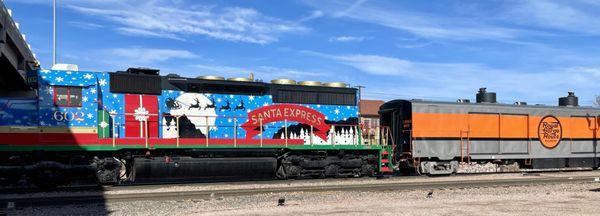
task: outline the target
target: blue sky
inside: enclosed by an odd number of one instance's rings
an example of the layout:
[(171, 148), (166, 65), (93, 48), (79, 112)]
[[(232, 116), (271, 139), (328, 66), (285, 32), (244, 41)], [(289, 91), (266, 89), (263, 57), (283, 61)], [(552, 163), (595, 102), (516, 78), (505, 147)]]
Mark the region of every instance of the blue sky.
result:
[[(58, 62), (78, 64), (81, 70), (115, 71), (135, 66), (160, 68), (162, 74), (175, 73), (189, 77), (218, 74), (227, 77), (247, 76), (251, 72), (264, 81), (276, 78), (291, 78), (299, 80), (339, 81), (366, 86), (362, 97), (374, 99), (417, 98), (450, 101), (460, 98), (472, 98), (479, 87), (485, 87), (498, 93), (499, 102), (527, 101), (531, 104), (557, 104), (557, 97), (566, 95), (566, 91), (575, 91), (583, 105), (592, 105), (593, 97), (600, 92), (600, 0), (550, 1), (377, 1), (373, 0), (343, 1), (266, 1), (118, 0), (58, 0)], [(49, 68), (51, 63), (51, 0), (4, 0), (44, 68)]]

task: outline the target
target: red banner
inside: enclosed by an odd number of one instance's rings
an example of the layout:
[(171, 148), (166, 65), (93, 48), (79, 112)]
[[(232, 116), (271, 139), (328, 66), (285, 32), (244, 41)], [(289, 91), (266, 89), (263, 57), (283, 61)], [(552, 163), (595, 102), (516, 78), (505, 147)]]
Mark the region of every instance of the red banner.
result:
[(279, 104), (277, 105), (265, 106), (248, 113), (248, 121), (241, 126), (246, 130), (247, 138), (254, 137), (260, 133), (260, 119), (262, 119), (262, 124), (265, 125), (272, 122), (277, 122), (286, 120), (288, 121), (304, 123), (313, 126), (314, 134), (327, 141), (327, 133), (331, 127), (325, 123), (325, 115), (313, 109), (298, 105), (288, 104)]

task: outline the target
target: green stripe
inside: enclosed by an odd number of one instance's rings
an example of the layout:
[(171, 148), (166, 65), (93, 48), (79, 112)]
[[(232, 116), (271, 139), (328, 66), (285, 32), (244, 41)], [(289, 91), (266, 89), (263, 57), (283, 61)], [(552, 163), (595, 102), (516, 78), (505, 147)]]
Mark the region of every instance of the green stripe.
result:
[[(208, 146), (204, 145), (182, 145), (178, 147), (175, 145), (157, 145), (153, 146), (153, 149), (233, 149), (237, 148), (242, 149), (279, 149), (302, 150), (381, 150), (382, 146), (372, 145), (298, 145), (266, 145), (262, 147), (255, 145), (240, 145), (236, 146), (230, 145), (213, 145), (209, 144)], [(123, 149), (145, 149), (145, 145), (118, 145), (114, 147), (111, 145), (96, 145), (74, 146), (18, 146), (0, 145), (0, 151), (31, 151), (35, 150), (52, 151), (115, 151)]]

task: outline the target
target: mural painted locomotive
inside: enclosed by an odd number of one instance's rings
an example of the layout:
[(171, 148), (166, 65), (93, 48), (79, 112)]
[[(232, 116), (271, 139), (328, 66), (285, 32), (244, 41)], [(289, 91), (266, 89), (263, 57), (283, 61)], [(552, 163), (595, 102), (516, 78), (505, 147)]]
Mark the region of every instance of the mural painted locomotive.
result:
[(356, 89), (335, 83), (324, 85), (300, 85), (287, 80), (275, 80), (270, 84), (243, 78), (226, 80), (216, 77), (183, 78), (173, 74), (161, 77), (158, 70), (131, 68), (126, 71), (112, 72), (97, 72), (54, 70), (31, 71), (28, 75), (31, 91), (21, 94), (26, 96), (0, 98), (0, 148), (2, 181), (12, 183), (29, 179), (39, 184), (61, 184), (82, 176), (95, 176), (102, 184), (114, 184), (119, 182), (164, 179), (271, 178), (289, 178), (372, 175), (390, 170), (384, 159), (389, 154), (384, 147), (377, 145), (362, 145), (360, 138)]

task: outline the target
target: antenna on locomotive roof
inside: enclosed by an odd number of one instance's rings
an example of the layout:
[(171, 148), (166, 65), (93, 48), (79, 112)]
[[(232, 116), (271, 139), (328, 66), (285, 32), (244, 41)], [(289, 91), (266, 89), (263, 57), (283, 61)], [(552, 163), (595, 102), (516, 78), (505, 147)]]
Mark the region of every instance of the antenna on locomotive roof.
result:
[(56, 65), (56, 0), (53, 0), (53, 53), (52, 62), (52, 66)]

